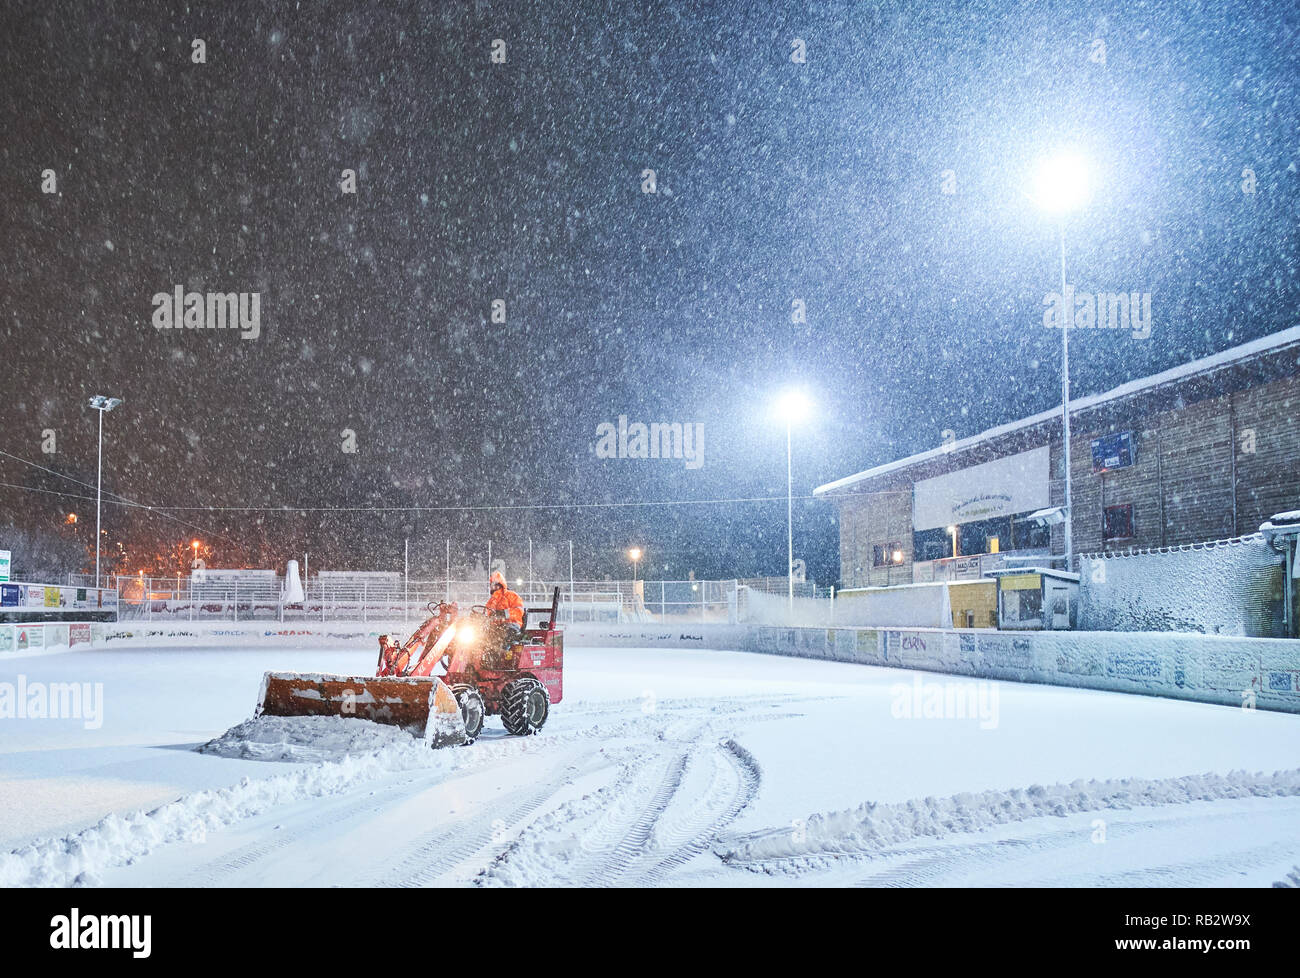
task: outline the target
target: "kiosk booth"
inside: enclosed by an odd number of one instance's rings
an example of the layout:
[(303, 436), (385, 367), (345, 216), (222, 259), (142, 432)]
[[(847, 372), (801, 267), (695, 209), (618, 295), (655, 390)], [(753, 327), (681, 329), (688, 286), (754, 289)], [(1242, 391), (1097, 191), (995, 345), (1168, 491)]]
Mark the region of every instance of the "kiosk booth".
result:
[(1005, 630), (1069, 630), (1077, 627), (1080, 575), (1048, 568), (1029, 567), (997, 570), (990, 572), (997, 582), (997, 606), (998, 628)]

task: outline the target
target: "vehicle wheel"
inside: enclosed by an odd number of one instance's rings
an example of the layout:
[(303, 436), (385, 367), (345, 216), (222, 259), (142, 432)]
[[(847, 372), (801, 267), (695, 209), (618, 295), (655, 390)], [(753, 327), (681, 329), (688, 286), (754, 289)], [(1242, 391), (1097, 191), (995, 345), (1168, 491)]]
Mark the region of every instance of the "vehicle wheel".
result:
[(482, 729), (486, 712), (484, 702), (476, 687), (464, 685), (453, 686), (452, 691), (459, 706), (467, 737), (467, 743), (472, 743), (479, 735)]
[(501, 714), (504, 726), (510, 734), (521, 736), (535, 734), (545, 723), (549, 713), (549, 695), (543, 684), (532, 678), (522, 678), (513, 681), (504, 687), (501, 694)]

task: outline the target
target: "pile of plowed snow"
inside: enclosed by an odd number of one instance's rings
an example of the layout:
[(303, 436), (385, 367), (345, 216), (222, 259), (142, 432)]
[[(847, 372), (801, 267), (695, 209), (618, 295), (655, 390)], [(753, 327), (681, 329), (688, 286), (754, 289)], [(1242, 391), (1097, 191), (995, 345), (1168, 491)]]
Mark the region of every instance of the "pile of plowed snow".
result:
[(418, 746), (422, 742), (399, 727), (375, 723), (367, 720), (334, 716), (299, 716), (295, 717), (261, 716), (236, 725), (220, 736), (197, 748), (199, 752), (231, 758), (277, 761), (320, 762), (369, 753), (394, 745)]
[(1300, 796), (1300, 768), (1270, 773), (1237, 771), (1224, 775), (1210, 773), (1176, 778), (1092, 780), (1000, 791), (967, 792), (943, 798), (932, 797), (891, 804), (865, 803), (853, 809), (809, 815), (803, 832), (793, 833), (785, 826), (721, 840), (713, 849), (725, 864), (758, 872), (796, 872), (829, 867), (846, 858), (869, 858), (887, 847), (922, 837), (940, 838), (949, 834), (981, 831), (999, 825), (1046, 816), (1062, 816), (1074, 813), (1254, 797), (1272, 798)]

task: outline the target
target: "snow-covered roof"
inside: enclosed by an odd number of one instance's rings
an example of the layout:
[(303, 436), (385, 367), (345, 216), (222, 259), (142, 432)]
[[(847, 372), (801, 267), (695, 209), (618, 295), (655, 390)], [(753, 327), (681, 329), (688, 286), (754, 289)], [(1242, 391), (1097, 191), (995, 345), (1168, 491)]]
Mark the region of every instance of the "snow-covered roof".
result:
[[(1300, 325), (1290, 328), (1147, 377), (1128, 382), (1102, 393), (1071, 400), (1071, 416), (1104, 403), (1144, 392), (1197, 375), (1211, 372), (1257, 356), (1300, 343)], [(1061, 411), (1060, 405), (1028, 417), (997, 426), (975, 435), (869, 469), (814, 488), (814, 496), (826, 495), (915, 464), (948, 455), (1010, 433), (1059, 418)]]
[(1049, 517), (1061, 517), (1061, 521), (1064, 521), (1064, 506), (1054, 506), (1037, 510), (1029, 514), (1027, 520), (1045, 519)]
[(1037, 566), (1018, 567), (993, 569), (987, 572), (988, 576), (996, 577), (1011, 576), (1026, 574), (1035, 574), (1076, 583), (1080, 582), (1082, 576), (1076, 572), (1067, 572), (1052, 568)]
[(1259, 532), (1271, 543), (1275, 537), (1300, 535), (1300, 509), (1276, 514), (1260, 526)]

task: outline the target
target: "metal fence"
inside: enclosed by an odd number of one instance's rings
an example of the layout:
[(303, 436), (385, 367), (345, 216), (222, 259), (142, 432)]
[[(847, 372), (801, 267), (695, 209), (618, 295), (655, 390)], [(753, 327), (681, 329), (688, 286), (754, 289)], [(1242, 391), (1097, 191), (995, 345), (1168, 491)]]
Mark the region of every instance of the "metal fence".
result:
[[(172, 621), (420, 621), (440, 601), (455, 601), (464, 609), (488, 600), (484, 581), (443, 580), (413, 581), (366, 579), (366, 575), (313, 577), (305, 581), (302, 601), (284, 601), (284, 577), (262, 574), (246, 576), (112, 577), (108, 583), (119, 590), (119, 620)], [(750, 580), (622, 581), (523, 581), (512, 585), (528, 608), (550, 606), (554, 587), (561, 589), (560, 622), (654, 623), (729, 622), (746, 621), (749, 594), (754, 591), (786, 596), (786, 580), (766, 578)], [(800, 597), (813, 597), (818, 590), (810, 583), (798, 583), (795, 592)], [(85, 585), (92, 575), (69, 575), (69, 584)]]

